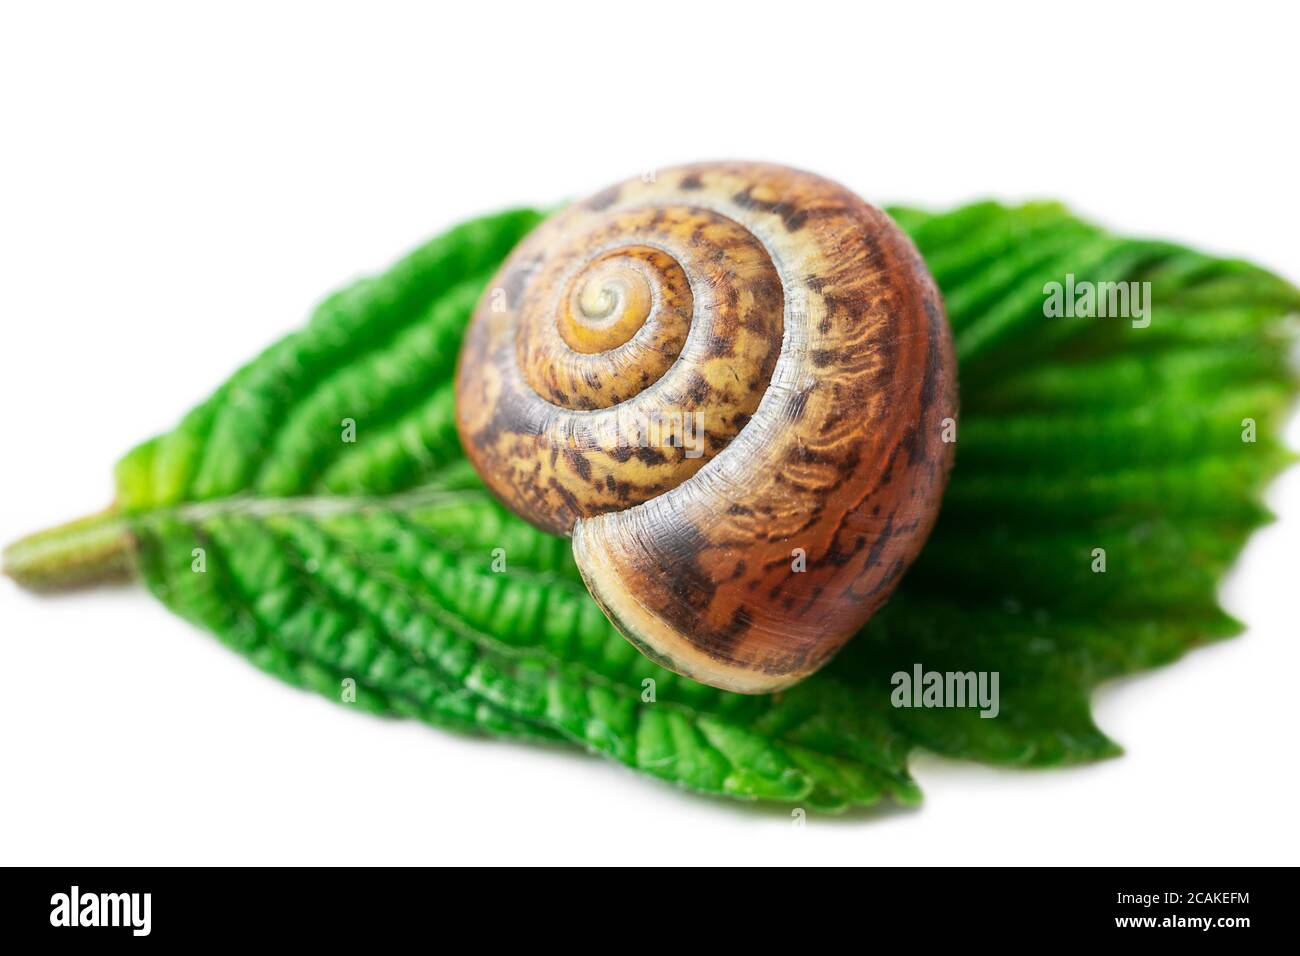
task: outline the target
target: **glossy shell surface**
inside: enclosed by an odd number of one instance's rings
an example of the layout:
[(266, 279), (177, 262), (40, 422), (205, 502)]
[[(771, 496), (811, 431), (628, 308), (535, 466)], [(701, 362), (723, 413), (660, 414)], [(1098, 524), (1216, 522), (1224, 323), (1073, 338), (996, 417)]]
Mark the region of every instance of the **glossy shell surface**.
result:
[(955, 363), (942, 301), (914, 246), (886, 215), (832, 181), (781, 166), (716, 162), (663, 171), (612, 187), (551, 217), (520, 244), (485, 291), (468, 332), (457, 376), (457, 424), (467, 453), (484, 481), (512, 510), (541, 528), (572, 536), (575, 557), (593, 596), (627, 638), (662, 665), (715, 686), (756, 694), (790, 685), (823, 665), (886, 599), (932, 529), (954, 453), (943, 424), (957, 415)]

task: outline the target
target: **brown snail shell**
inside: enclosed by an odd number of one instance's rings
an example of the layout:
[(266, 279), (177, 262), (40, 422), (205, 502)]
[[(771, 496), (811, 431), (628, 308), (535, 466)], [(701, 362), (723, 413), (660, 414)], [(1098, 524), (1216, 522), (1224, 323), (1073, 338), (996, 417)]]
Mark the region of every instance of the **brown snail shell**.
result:
[(956, 415), (955, 361), (941, 297), (912, 243), (887, 216), (833, 181), (780, 166), (739, 162), (692, 165), (625, 182), (553, 215), (515, 249), (485, 292), (468, 331), (457, 374), (457, 423), (466, 452), (486, 484), (516, 513), (544, 530), (572, 535), (575, 559), (593, 596), (620, 631), (652, 660), (704, 683), (751, 694), (789, 686), (822, 666), (884, 602), (934, 525), (955, 446), (942, 438), (942, 421)]

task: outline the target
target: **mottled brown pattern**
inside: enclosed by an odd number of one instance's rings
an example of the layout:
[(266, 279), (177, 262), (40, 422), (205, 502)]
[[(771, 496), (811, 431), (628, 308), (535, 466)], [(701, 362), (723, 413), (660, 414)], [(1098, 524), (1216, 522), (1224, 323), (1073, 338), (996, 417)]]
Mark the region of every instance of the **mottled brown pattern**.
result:
[[(679, 205), (642, 203), (633, 208), (574, 206), (540, 226), (510, 257), (480, 304), (468, 334), (458, 377), (458, 423), (467, 451), (489, 486), (519, 514), (550, 531), (569, 534), (576, 519), (630, 507), (678, 486), (730, 442), (756, 411), (780, 351), (783, 310), (781, 282), (763, 245), (734, 221), (705, 210)], [(649, 313), (615, 314), (591, 323), (585, 341), (605, 335), (613, 348), (592, 354), (572, 348), (575, 300), (605, 278), (610, 268), (637, 273), (628, 282), (643, 281), (652, 294)], [(624, 319), (640, 317), (640, 327), (628, 338)], [(505, 311), (499, 311), (497, 288), (505, 290)]]
[[(458, 424), (469, 456), (490, 487), (515, 511), (544, 529), (573, 533), (575, 556), (593, 595), (624, 634), (653, 659), (704, 682), (744, 692), (763, 692), (789, 685), (822, 666), (886, 599), (933, 526), (954, 450), (941, 439), (943, 418), (957, 415), (954, 358), (941, 300), (913, 245), (887, 217), (835, 183), (784, 167), (743, 163), (699, 164), (621, 184), (557, 215), (521, 244), (504, 266), (475, 315), (458, 371)], [(616, 272), (617, 295), (587, 289), (589, 338), (561, 332), (583, 272), (635, 249), (633, 267), (659, 270), (645, 279), (655, 301), (642, 325), (623, 340), (640, 318), (603, 312), (615, 298), (637, 311), (647, 301), (636, 274)], [(688, 458), (672, 425), (651, 448), (638, 441), (627, 419), (655, 415), (667, 422), (695, 410), (705, 412), (702, 456)], [(508, 311), (492, 313), (492, 287), (507, 289)], [(603, 337), (615, 345), (602, 353), (571, 348)], [(794, 570), (796, 548), (805, 555), (806, 569)], [(633, 370), (627, 358), (650, 359)]]

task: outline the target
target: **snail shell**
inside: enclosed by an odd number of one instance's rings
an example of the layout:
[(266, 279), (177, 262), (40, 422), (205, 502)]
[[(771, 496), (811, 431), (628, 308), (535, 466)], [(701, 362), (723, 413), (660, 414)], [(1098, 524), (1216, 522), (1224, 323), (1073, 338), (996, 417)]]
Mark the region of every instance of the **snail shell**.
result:
[(756, 694), (791, 685), (823, 665), (884, 602), (932, 529), (953, 457), (941, 423), (956, 414), (955, 363), (941, 297), (912, 243), (886, 215), (826, 178), (770, 164), (720, 163), (685, 166), (614, 186), (553, 216), (517, 246), (486, 291), (470, 324), (457, 373), (457, 424), (466, 453), (490, 489), (517, 514), (543, 529), (572, 536), (574, 555), (591, 593), (615, 626), (652, 660), (706, 684)]

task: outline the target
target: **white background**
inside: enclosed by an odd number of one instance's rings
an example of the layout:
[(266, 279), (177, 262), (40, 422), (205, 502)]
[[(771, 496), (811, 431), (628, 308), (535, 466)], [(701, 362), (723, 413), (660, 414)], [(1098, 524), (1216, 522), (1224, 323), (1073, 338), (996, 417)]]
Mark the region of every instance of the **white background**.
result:
[[(1244, 255), (1298, 279), (1295, 15), (1236, 3), (1205, 8), (1087, 4), (1071, 15), (1027, 8), (797, 3), (538, 5), (498, 10), (481, 3), (431, 4), (423, 11), (367, 2), (345, 7), (220, 4), (204, 15), (167, 5), (34, 5), (0, 14), (0, 415), (0, 540), (106, 505), (113, 461), (135, 442), (165, 428), (256, 350), (300, 323), (318, 297), (459, 219), (511, 203), (546, 204), (677, 162), (711, 158), (768, 159), (817, 170), (875, 200), (944, 205), (977, 197), (1059, 197), (1115, 229), (1174, 238), (1214, 251)], [(1300, 471), (1290, 470), (1269, 492), (1282, 521), (1257, 534), (1222, 595), (1251, 630), (1167, 669), (1106, 687), (1095, 697), (1099, 724), (1128, 748), (1121, 759), (1067, 771), (1017, 772), (919, 757), (914, 769), (927, 798), (923, 808), (791, 826), (789, 816), (688, 795), (594, 759), (455, 737), (417, 724), (379, 721), (280, 685), (132, 588), (41, 600), (0, 581), (0, 862), (53, 864), (467, 862), (1300, 863), (1296, 801), (1297, 569), (1300, 540)]]

